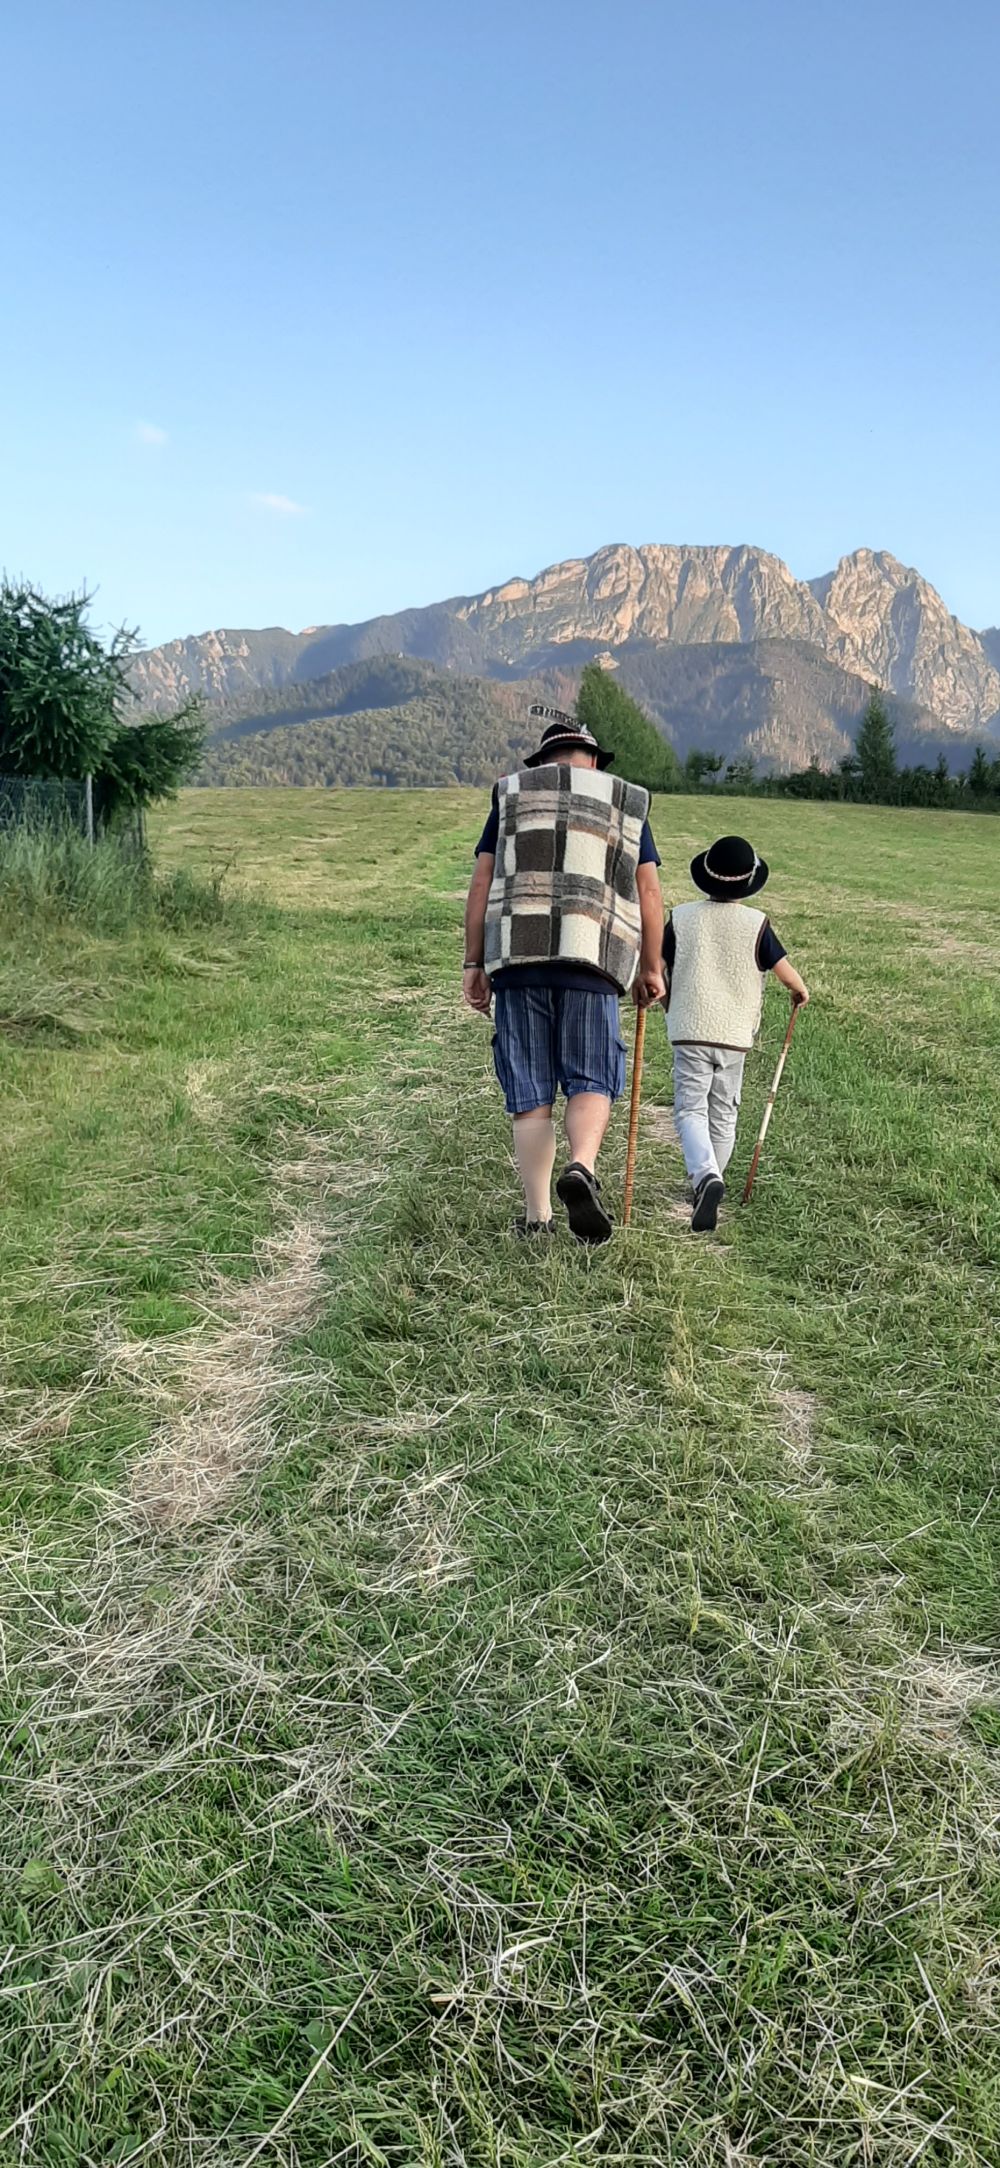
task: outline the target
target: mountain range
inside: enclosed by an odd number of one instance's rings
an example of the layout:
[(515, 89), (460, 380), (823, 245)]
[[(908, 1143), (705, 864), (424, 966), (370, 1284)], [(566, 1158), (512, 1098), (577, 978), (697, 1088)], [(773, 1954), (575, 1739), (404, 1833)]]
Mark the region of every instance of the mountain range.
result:
[[(534, 736), (527, 709), (536, 697), (566, 708), (575, 698), (580, 669), (593, 652), (582, 642), (563, 650), (561, 664), (525, 678), (488, 679), (451, 672), (417, 658), (389, 656), (343, 666), (323, 676), (213, 704), (214, 727), (199, 780), (213, 784), (433, 785), (457, 782), (483, 786), (516, 764)], [(828, 765), (849, 750), (868, 696), (866, 681), (842, 670), (805, 644), (791, 641), (697, 644), (633, 641), (615, 651), (614, 665), (623, 682), (680, 752), (696, 747), (734, 757), (750, 755), (762, 770), (804, 765), (814, 757)], [(960, 765), (972, 754), (972, 741), (944, 729), (930, 713), (886, 694), (902, 761), (933, 761), (943, 749)]]
[[(788, 768), (814, 756), (827, 761), (847, 749), (872, 683), (890, 694), (901, 750), (910, 759), (946, 753), (953, 764), (964, 764), (976, 736), (1000, 734), (1000, 628), (977, 633), (952, 616), (931, 583), (887, 553), (860, 549), (817, 580), (800, 581), (779, 558), (753, 547), (613, 546), (481, 593), (350, 625), (254, 631), (217, 631), (168, 643), (136, 658), (133, 682), (144, 710), (164, 711), (193, 692), (206, 697), (213, 740), (220, 755), (233, 738), (304, 728), (345, 715), (380, 714), (420, 701), (423, 736), (433, 710), (441, 713), (445, 765), (465, 708), (473, 735), (484, 727), (510, 730), (523, 716), (526, 686), (511, 699), (514, 685), (528, 678), (546, 695), (571, 699), (579, 671), (594, 656), (616, 671), (683, 755), (693, 745), (710, 746), (729, 757), (750, 752), (763, 767)], [(361, 665), (377, 665), (378, 700), (358, 699), (330, 676)], [(433, 666), (415, 690), (385, 678), (385, 665), (397, 657)]]

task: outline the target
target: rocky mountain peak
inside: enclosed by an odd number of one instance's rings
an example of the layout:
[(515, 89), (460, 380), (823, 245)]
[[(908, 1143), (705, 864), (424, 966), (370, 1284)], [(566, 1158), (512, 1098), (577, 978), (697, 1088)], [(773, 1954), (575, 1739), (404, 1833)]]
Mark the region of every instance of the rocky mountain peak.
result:
[(809, 584), (830, 625), (824, 647), (831, 658), (903, 696), (932, 708), (951, 728), (970, 729), (988, 724), (1000, 708), (1000, 677), (979, 637), (948, 611), (940, 595), (915, 568), (904, 566), (892, 553), (864, 548), (842, 558), (835, 571)]
[(954, 617), (930, 583), (887, 551), (863, 548), (843, 557), (833, 571), (811, 581), (799, 580), (779, 557), (752, 545), (615, 544), (547, 567), (535, 577), (516, 576), (484, 592), (351, 625), (316, 626), (296, 635), (276, 628), (270, 632), (222, 631), (173, 642), (138, 659), (133, 677), (144, 703), (163, 708), (192, 690), (218, 699), (314, 678), (347, 664), (390, 654), (418, 657), (458, 673), (520, 676), (637, 642), (726, 645), (779, 641), (802, 643), (863, 681), (882, 685), (901, 699), (934, 712), (946, 727), (958, 731), (985, 730), (1000, 713), (1000, 659), (990, 634), (981, 637)]
[(824, 642), (823, 615), (809, 589), (781, 560), (752, 546), (614, 545), (605, 546), (586, 559), (568, 560), (548, 568), (532, 580), (518, 579), (457, 605), (457, 616), (476, 634), (485, 662), (515, 662), (532, 648), (589, 639), (613, 646), (634, 638), (725, 641), (784, 636)]

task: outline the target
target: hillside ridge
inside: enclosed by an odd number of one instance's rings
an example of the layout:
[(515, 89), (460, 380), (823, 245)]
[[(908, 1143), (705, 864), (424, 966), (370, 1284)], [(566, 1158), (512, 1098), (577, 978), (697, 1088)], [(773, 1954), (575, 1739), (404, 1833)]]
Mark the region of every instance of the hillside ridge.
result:
[(142, 706), (161, 711), (194, 692), (216, 703), (315, 680), (341, 667), (395, 656), (424, 661), (461, 676), (529, 677), (561, 655), (603, 652), (616, 656), (637, 642), (665, 649), (791, 641), (803, 644), (830, 663), (932, 714), (946, 732), (988, 731), (1000, 716), (1000, 634), (980, 635), (956, 618), (926, 578), (885, 550), (858, 549), (816, 580), (800, 580), (776, 555), (750, 545), (612, 544), (585, 557), (562, 560), (529, 579), (517, 576), (473, 596), (464, 596), (363, 621), (305, 629), (217, 630), (167, 643), (136, 658), (134, 681)]
[[(394, 656), (342, 667), (319, 678), (220, 703), (213, 711), (218, 720), (205, 756), (201, 780), (216, 783), (438, 785), (455, 781), (483, 786), (520, 759), (534, 735), (527, 719), (530, 700), (539, 697), (567, 707), (575, 700), (581, 668), (592, 658), (592, 642), (541, 649), (531, 678), (467, 676), (415, 658)], [(806, 766), (813, 758), (830, 767), (850, 750), (868, 697), (868, 684), (801, 641), (675, 644), (635, 640), (601, 656), (682, 757), (692, 750), (711, 750), (730, 760), (752, 759), (760, 772)], [(973, 741), (947, 730), (929, 711), (886, 695), (901, 759), (933, 764), (942, 750), (953, 765), (969, 763)]]

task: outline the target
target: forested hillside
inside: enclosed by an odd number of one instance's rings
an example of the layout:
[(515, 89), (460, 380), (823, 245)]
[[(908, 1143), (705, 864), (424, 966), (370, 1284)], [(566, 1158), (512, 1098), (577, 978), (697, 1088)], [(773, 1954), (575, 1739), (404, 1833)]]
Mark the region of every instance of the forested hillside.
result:
[[(209, 705), (210, 741), (198, 780), (214, 784), (436, 785), (457, 782), (483, 786), (516, 760), (534, 737), (526, 717), (535, 698), (571, 708), (593, 649), (581, 642), (542, 651), (535, 676), (470, 677), (417, 658), (390, 655), (347, 665), (317, 678)], [(813, 760), (830, 767), (850, 751), (868, 698), (867, 684), (801, 641), (680, 644), (632, 641), (603, 658), (609, 673), (638, 701), (682, 759), (691, 751), (712, 751), (728, 762), (753, 760), (759, 773), (804, 767)], [(947, 731), (930, 712), (891, 698), (886, 703), (896, 728), (899, 757), (933, 762), (942, 750), (953, 767), (968, 765), (973, 746), (961, 734)]]
[(251, 735), (238, 735), (213, 743), (206, 752), (199, 781), (211, 785), (292, 785), (420, 787), (460, 783), (483, 785), (515, 765), (534, 739), (534, 729), (498, 713), (487, 688), (477, 688), (472, 680), (457, 681), (450, 704), (420, 696), (395, 706), (272, 725)]
[(417, 658), (387, 655), (336, 668), (317, 678), (211, 702), (208, 711), (212, 738), (231, 739), (282, 726), (369, 710), (396, 709), (414, 700), (422, 701), (446, 723), (463, 714), (472, 723), (486, 713), (517, 723), (535, 697), (572, 702), (578, 680), (577, 670), (554, 669), (515, 683), (471, 678)]

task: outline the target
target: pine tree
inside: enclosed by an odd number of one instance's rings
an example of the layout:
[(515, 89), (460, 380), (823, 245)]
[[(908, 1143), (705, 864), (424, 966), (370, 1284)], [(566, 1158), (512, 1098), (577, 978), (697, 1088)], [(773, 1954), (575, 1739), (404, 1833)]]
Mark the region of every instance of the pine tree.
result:
[(615, 774), (646, 788), (650, 793), (677, 791), (681, 786), (681, 772), (675, 752), (641, 708), (616, 681), (614, 675), (594, 662), (584, 668), (576, 704), (577, 718), (614, 757)]
[(124, 807), (143, 806), (171, 793), (196, 770), (204, 738), (200, 701), (190, 699), (173, 715), (129, 721), (136, 700), (129, 683), (128, 666), (137, 646), (136, 636), (122, 628), (106, 647), (86, 621), (90, 598), (85, 593), (60, 600), (50, 599), (26, 584), (0, 580), (0, 773), (27, 779), (93, 779), (95, 808), (103, 822)]
[(967, 785), (971, 795), (981, 797), (989, 795), (993, 787), (993, 774), (991, 765), (982, 746), (978, 745), (968, 772)]
[(892, 798), (897, 772), (894, 727), (880, 692), (873, 687), (856, 739), (856, 756), (863, 797), (875, 802), (884, 802)]
[(693, 748), (687, 755), (684, 765), (684, 788), (697, 793), (712, 787), (723, 766), (723, 756)]
[(107, 649), (85, 621), (89, 598), (84, 594), (61, 600), (50, 600), (28, 585), (4, 580), (0, 586), (0, 768), (5, 774), (36, 778), (80, 778), (95, 770), (119, 723), (120, 713), (128, 702), (127, 663), (135, 643), (125, 631), (118, 633)]

